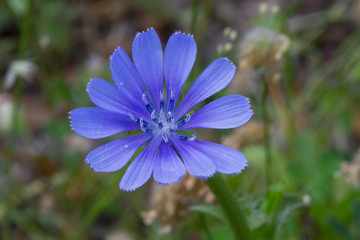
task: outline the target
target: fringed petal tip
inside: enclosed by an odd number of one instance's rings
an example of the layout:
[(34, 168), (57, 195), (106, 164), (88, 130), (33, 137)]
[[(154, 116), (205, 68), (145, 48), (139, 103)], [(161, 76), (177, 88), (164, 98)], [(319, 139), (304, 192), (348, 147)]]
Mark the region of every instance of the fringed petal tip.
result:
[(188, 33), (188, 34), (184, 32), (179, 31), (175, 31), (172, 35), (178, 35), (178, 34), (186, 36), (193, 38), (194, 38), (193, 35), (193, 34)]
[(119, 185), (120, 190), (127, 192), (132, 192), (136, 190), (137, 188), (138, 187), (134, 188), (128, 188), (122, 187)]
[(90, 86), (92, 82), (94, 79), (90, 79), (86, 87), (86, 91), (88, 94), (90, 90)]
[(68, 118), (70, 121), (69, 120), (70, 124), (70, 128), (73, 132), (74, 131), (72, 118), (72, 114), (73, 110), (71, 111), (69, 111), (68, 114)]
[[(168, 185), (176, 183), (178, 183), (182, 180), (183, 176), (181, 176), (175, 181), (170, 182), (154, 181), (157, 183), (165, 186)], [(138, 187), (132, 187), (128, 188), (125, 186), (121, 186), (119, 183), (119, 188), (124, 191), (129, 192), (131, 192), (137, 189), (142, 186), (144, 185), (142, 185)], [(209, 177), (203, 178), (201, 179), (205, 179), (211, 177), (210, 175)], [(94, 171), (96, 172), (95, 169)], [(201, 178), (200, 176), (199, 178)]]
[(146, 32), (145, 30), (140, 32), (137, 32), (135, 36), (135, 38), (142, 34), (152, 31), (155, 31), (153, 27), (149, 27), (151, 28), (147, 28)]
[(119, 51), (125, 51), (122, 47), (118, 46), (115, 48), (114, 49), (114, 50), (112, 54), (110, 55), (109, 60), (111, 61), (114, 55)]
[(194, 176), (199, 178), (203, 180), (206, 180), (212, 177), (213, 177), (216, 172), (215, 170), (214, 173), (210, 174), (212, 175), (206, 176), (198, 176), (194, 175)]
[(144, 183), (140, 184), (142, 185), (137, 185), (129, 186), (125, 184), (121, 184), (121, 180), (119, 184), (119, 189), (126, 192), (132, 192), (145, 185), (148, 181)]
[[(246, 161), (242, 167), (243, 168), (239, 169), (236, 171), (232, 173), (224, 173), (222, 174), (233, 176), (239, 174), (248, 168), (248, 164), (247, 164), (248, 162)], [(218, 172), (221, 173), (223, 172)]]
[(97, 171), (93, 164), (92, 165), (90, 161), (87, 157), (85, 160), (85, 162), (88, 166), (89, 164), (89, 166), (93, 171), (97, 173), (98, 171), (99, 173), (98, 169)]
[(225, 58), (221, 58), (219, 59), (223, 59), (230, 63), (235, 70), (237, 69), (236, 65), (230, 60), (226, 57)]
[(178, 183), (182, 180), (183, 176), (180, 176), (177, 180), (170, 182), (156, 181), (158, 183), (162, 185), (167, 185), (175, 183)]

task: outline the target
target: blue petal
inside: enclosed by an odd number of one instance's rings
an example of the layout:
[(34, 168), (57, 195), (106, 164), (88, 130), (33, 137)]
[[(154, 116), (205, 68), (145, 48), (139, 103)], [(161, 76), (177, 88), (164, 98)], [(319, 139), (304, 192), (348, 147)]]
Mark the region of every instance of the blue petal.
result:
[(154, 103), (158, 108), (160, 100), (160, 91), (163, 91), (163, 55), (161, 43), (159, 38), (155, 30), (151, 28), (151, 29), (146, 32), (138, 33), (133, 42), (132, 48), (133, 58), (136, 67), (145, 84), (146, 87)]
[(123, 101), (120, 97), (120, 92), (118, 88), (106, 81), (101, 79), (92, 79), (89, 83), (87, 87), (87, 91), (89, 95), (89, 97), (94, 104), (102, 109), (127, 115), (128, 113), (128, 108), (123, 105)]
[(127, 169), (119, 184), (120, 189), (127, 191), (132, 191), (141, 186), (150, 178), (153, 170), (154, 164), (156, 158), (160, 143), (163, 139), (157, 134), (150, 142), (147, 146), (134, 160)]
[(216, 171), (221, 173), (228, 174), (236, 174), (241, 172), (247, 165), (247, 160), (245, 156), (240, 152), (231, 148), (218, 144), (209, 142), (199, 141), (193, 141), (191, 144), (192, 146), (202, 152), (206, 155), (210, 157), (216, 166)]
[(185, 165), (186, 169), (191, 175), (196, 176), (202, 178), (207, 178), (212, 176), (216, 172), (216, 167), (213, 161), (209, 157), (209, 156), (201, 152), (195, 147), (194, 143), (195, 141), (186, 141), (180, 140), (177, 136), (173, 134), (171, 140), (175, 148), (180, 155)]
[(177, 155), (174, 150), (170, 142), (166, 143), (163, 140), (160, 146), (159, 154), (155, 161), (154, 169), (153, 173), (153, 177), (155, 181), (161, 184), (169, 184), (179, 182), (186, 172), (184, 165), (181, 160)]
[(207, 128), (224, 129), (237, 127), (242, 125), (246, 123), (251, 117), (253, 113), (250, 107), (249, 100), (243, 96), (237, 95), (229, 95), (216, 100), (208, 104), (201, 109), (193, 115), (192, 115), (190, 120), (184, 125), (179, 129), (186, 130), (184, 129), (201, 128)]
[(118, 47), (110, 58), (110, 66), (113, 79), (117, 87), (130, 98), (134, 100), (140, 100), (141, 104), (141, 97), (145, 90), (143, 83), (139, 74), (133, 63), (128, 56), (122, 47)]
[(139, 129), (139, 124), (131, 120), (129, 116), (117, 113), (107, 111), (100, 108), (94, 107), (85, 107), (76, 109), (70, 112), (71, 126), (74, 131), (80, 135), (87, 138), (94, 139), (106, 137), (124, 131)]
[(86, 162), (96, 171), (103, 172), (111, 172), (116, 171), (122, 168), (131, 158), (138, 148), (148, 141), (152, 136), (148, 134), (142, 133), (134, 136), (113, 141), (97, 148), (92, 151), (88, 154), (86, 158)]
[(203, 100), (207, 98), (226, 87), (230, 83), (233, 78), (235, 74), (235, 66), (228, 59), (222, 58), (223, 59), (218, 59), (213, 62), (204, 70), (191, 87), (189, 91), (175, 112), (174, 117), (176, 120), (183, 116), (187, 112), (198, 103)]
[(193, 66), (196, 57), (197, 47), (195, 42), (192, 36), (177, 32), (172, 35), (168, 41), (165, 51), (164, 60), (164, 73), (166, 85), (167, 93), (167, 104), (169, 103), (170, 89), (171, 88), (175, 89), (175, 98), (174, 96), (175, 103), (175, 107), (182, 87), (190, 72)]
[(134, 65), (122, 47), (118, 47), (110, 58), (110, 66), (113, 79), (115, 83), (119, 90), (119, 97), (122, 101), (123, 105), (128, 107), (134, 113), (139, 113), (142, 117), (148, 121), (151, 121), (150, 115), (146, 109), (145, 105), (142, 101), (142, 95), (145, 91), (144, 85), (138, 72)]

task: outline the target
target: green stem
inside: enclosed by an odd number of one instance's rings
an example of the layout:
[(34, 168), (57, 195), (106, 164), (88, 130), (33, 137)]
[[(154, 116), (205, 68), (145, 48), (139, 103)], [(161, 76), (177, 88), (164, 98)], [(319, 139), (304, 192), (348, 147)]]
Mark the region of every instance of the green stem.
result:
[(8, 186), (12, 186), (11, 176), (10, 165), (8, 161), (8, 159), (2, 159), (1, 157), (0, 161), (1, 161), (0, 165), (1, 169), (1, 175), (4, 176), (3, 189), (4, 187), (3, 192), (2, 191), (3, 196), (1, 196), (0, 201), (1, 202), (6, 206), (4, 214), (2, 218), (2, 222), (0, 230), (1, 234), (1, 239), (7, 240), (10, 239), (10, 230), (11, 212), (14, 210), (13, 205), (11, 201), (10, 191), (10, 187)]
[[(4, 194), (0, 200), (4, 202), (5, 208), (5, 213), (2, 219), (2, 224), (0, 229), (1, 235), (1, 239), (8, 240), (6, 239), (11, 239), (11, 224), (13, 216), (16, 210), (15, 206), (12, 200), (12, 196), (18, 194), (17, 189), (16, 183), (14, 183), (12, 174), (11, 169), (11, 165), (13, 161), (14, 157), (14, 151), (16, 139), (18, 133), (18, 129), (20, 116), (20, 101), (22, 89), (22, 81), (16, 79), (13, 96), (14, 110), (12, 118), (13, 119), (13, 123), (10, 135), (8, 141), (6, 141), (8, 148), (6, 149), (7, 157), (6, 159), (0, 159), (2, 161), (1, 168), (1, 175), (4, 176)], [(17, 21), (21, 29), (19, 43), (18, 54), (17, 59), (23, 59), (26, 55), (26, 51), (28, 47), (31, 31), (32, 17), (32, 13), (34, 2), (34, 0), (29, 0), (23, 4), (28, 4), (27, 9), (26, 16), (17, 18), (16, 14), (12, 10), (9, 6), (7, 1), (3, 1), (3, 6), (9, 10)]]
[(267, 185), (270, 185), (271, 181), (272, 162), (271, 155), (271, 150), (269, 132), (269, 118), (267, 110), (267, 106), (268, 92), (267, 82), (265, 77), (263, 73), (261, 76), (261, 81), (263, 84), (263, 91), (261, 99), (262, 108), (262, 112), (264, 125), (263, 132), (264, 136), (265, 158), (265, 169)]
[(236, 199), (232, 193), (230, 188), (228, 184), (225, 180), (222, 175), (216, 174), (210, 178), (205, 181), (215, 196), (223, 211), (228, 221), (236, 239), (246, 240), (254, 239), (251, 237), (251, 233), (247, 223), (243, 215), (241, 208)]
[[(26, 2), (27, 6), (27, 10), (26, 14), (23, 18), (17, 19), (20, 26), (21, 32), (19, 42), (18, 54), (17, 59), (24, 59), (26, 56), (26, 52), (29, 46), (30, 41), (30, 37), (32, 30), (32, 26), (33, 22), (32, 18), (33, 14), (34, 0), (29, 0)], [(23, 86), (23, 80), (18, 78), (17, 78), (15, 82), (14, 88), (13, 101), (14, 107), (12, 119), (13, 119), (13, 123), (10, 136), (8, 143), (10, 150), (14, 148), (15, 141), (17, 136), (19, 132), (19, 128), (21, 120), (20, 115), (20, 105)]]
[(192, 0), (191, 13), (192, 11), (191, 15), (190, 32), (194, 35), (195, 35), (196, 29), (196, 25), (198, 10), (198, 0)]
[(198, 216), (199, 222), (202, 228), (204, 229), (205, 237), (206, 240), (213, 240), (213, 238), (209, 228), (208, 227), (208, 223), (207, 225), (206, 219), (203, 213), (198, 213)]

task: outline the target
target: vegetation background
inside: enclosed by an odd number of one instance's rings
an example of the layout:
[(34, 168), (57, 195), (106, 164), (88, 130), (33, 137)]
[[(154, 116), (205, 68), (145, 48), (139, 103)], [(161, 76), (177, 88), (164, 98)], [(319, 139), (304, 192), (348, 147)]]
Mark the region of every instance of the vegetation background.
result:
[[(84, 162), (86, 153), (110, 139), (88, 140), (75, 134), (69, 127), (68, 113), (71, 109), (92, 105), (85, 91), (88, 80), (96, 77), (111, 80), (108, 58), (117, 46), (122, 46), (131, 56), (131, 44), (137, 32), (154, 26), (164, 45), (171, 34), (177, 30), (193, 34), (198, 46), (198, 55), (192, 72), (183, 90), (184, 94), (205, 67), (217, 57), (227, 57), (239, 67), (236, 76), (227, 89), (217, 94), (213, 99), (226, 94), (240, 94), (249, 97), (255, 113), (251, 121), (238, 129), (219, 131), (197, 131), (199, 138), (222, 143), (242, 151), (249, 159), (249, 167), (239, 175), (226, 177), (245, 212), (254, 235), (260, 239), (360, 239), (360, 1), (352, 0), (269, 0), (264, 2), (248, 0), (185, 0), (181, 1), (151, 0), (96, 0), (1, 0), (0, 8), (0, 239), (48, 239), (230, 239), (229, 228), (212, 195), (202, 182), (188, 176), (181, 183), (168, 186), (161, 186), (150, 181), (135, 192), (122, 192), (117, 187), (124, 170), (108, 174), (94, 173)], [(124, 137), (126, 133), (114, 137)]]

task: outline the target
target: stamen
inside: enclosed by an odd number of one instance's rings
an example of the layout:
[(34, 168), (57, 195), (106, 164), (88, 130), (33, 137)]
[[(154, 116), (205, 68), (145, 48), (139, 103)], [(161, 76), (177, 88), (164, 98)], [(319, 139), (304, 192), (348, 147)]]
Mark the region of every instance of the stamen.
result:
[(174, 105), (175, 94), (175, 90), (174, 88), (170, 88), (170, 96), (169, 107), (168, 111), (171, 112), (173, 112), (175, 106)]
[(136, 121), (137, 121), (137, 117), (136, 119), (133, 114), (129, 111), (128, 110), (128, 114), (131, 119), (131, 120)]
[(143, 132), (146, 132), (146, 129), (144, 125), (144, 122), (142, 118), (140, 118), (140, 127)]
[[(140, 119), (136, 117), (134, 117), (134, 116), (129, 110), (128, 114), (131, 119), (136, 122), (140, 124)], [(148, 123), (145, 121), (143, 121), (143, 125), (146, 126), (148, 126)]]
[(169, 132), (170, 130), (170, 133), (174, 132), (176, 126), (174, 118), (172, 118), (170, 128)]
[(162, 129), (163, 128), (163, 124), (160, 122), (158, 123), (159, 129)]
[(176, 123), (176, 124), (178, 128), (182, 126), (186, 123), (191, 119), (191, 115), (190, 114), (186, 114), (186, 118), (181, 120)]
[(167, 115), (167, 121), (168, 123), (172, 121), (170, 120), (174, 117), (172, 117), (172, 112), (168, 112)]
[(152, 120), (156, 119), (156, 110), (154, 109), (151, 113), (151, 118)]
[(178, 137), (180, 140), (187, 141), (194, 141), (196, 138), (196, 133), (194, 133), (192, 137), (185, 136), (181, 135), (178, 135)]
[(129, 110), (128, 114), (131, 119), (136, 122), (140, 124), (140, 129), (144, 132), (150, 134), (154, 135), (153, 134), (153, 130), (148, 128), (149, 124), (149, 123), (143, 120), (143, 118), (139, 118), (135, 117), (134, 116)]
[(154, 109), (151, 113), (151, 119), (156, 123), (158, 123), (157, 114), (156, 110)]
[(160, 91), (160, 111), (164, 111), (165, 110), (165, 106), (164, 95), (163, 91)]
[(147, 93), (145, 91), (142, 96), (142, 100), (144, 103), (146, 107), (150, 114), (151, 112), (152, 114), (153, 109), (150, 104), (147, 97)]
[(169, 140), (167, 134), (164, 132), (161, 133), (161, 134), (164, 141), (166, 144)]
[(147, 95), (145, 91), (142, 95), (142, 102), (143, 100), (144, 104), (148, 104), (149, 103), (147, 99)]
[(192, 137), (187, 139), (187, 141), (194, 141), (196, 138), (196, 133), (194, 133)]

